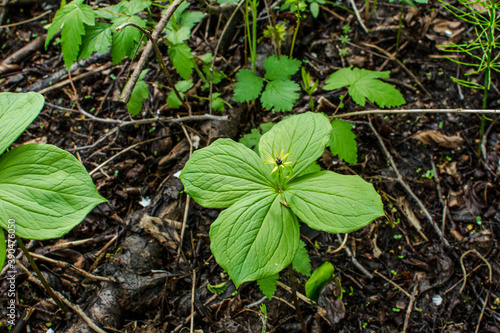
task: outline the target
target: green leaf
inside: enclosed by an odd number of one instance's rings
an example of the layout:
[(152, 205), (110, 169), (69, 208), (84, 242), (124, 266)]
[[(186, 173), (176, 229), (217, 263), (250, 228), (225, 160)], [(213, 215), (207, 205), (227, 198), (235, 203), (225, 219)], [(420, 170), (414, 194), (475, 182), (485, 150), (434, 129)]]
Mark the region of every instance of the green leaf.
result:
[(16, 226), (16, 235), (23, 238), (41, 240), (61, 237), (82, 221), (85, 216), (98, 204), (107, 201), (100, 196), (84, 166), (71, 154), (52, 145), (40, 144), (27, 144), (9, 151), (0, 157), (0, 226), (6, 230), (8, 219), (14, 219)]
[(307, 297), (311, 299), (316, 302), (317, 302), (320, 294), (325, 285), (327, 284), (334, 275), (334, 267), (330, 262), (326, 261), (319, 267), (314, 271), (310, 279), (306, 283), (305, 289)]
[[(193, 83), (189, 80), (190, 81), (180, 81), (175, 84), (175, 86), (179, 92), (179, 93), (183, 99), (184, 98), (184, 94), (182, 93), (186, 92), (193, 87)], [(178, 108), (182, 105), (182, 101), (180, 101), (173, 90), (169, 92), (167, 99), (167, 105), (168, 105), (173, 108)]]
[(100, 22), (96, 22), (95, 26), (86, 26), (79, 58), (82, 59), (88, 58), (92, 53), (96, 52), (100, 54), (108, 53), (112, 41), (111, 30), (111, 25), (106, 23)]
[[(331, 127), (328, 118), (322, 114), (317, 114), (310, 112), (290, 117), (283, 120), (274, 126), (270, 131), (263, 135), (259, 143), (259, 150), (262, 156), (267, 155), (274, 158), (275, 150), (279, 155), (282, 149), (284, 154), (291, 153), (286, 161), (295, 161), (292, 165), (294, 175), (299, 175), (322, 155), (325, 147), (330, 138)], [(266, 173), (270, 173), (273, 167), (267, 164), (264, 169)]]
[[(142, 35), (141, 31), (136, 28), (131, 26), (127, 26), (119, 32), (115, 32), (112, 39), (112, 60), (114, 65), (120, 62), (128, 55), (131, 59), (134, 54)], [(114, 31), (118, 27), (123, 24), (131, 22), (136, 24), (143, 28), (147, 27), (146, 26), (146, 22), (138, 16), (120, 16), (113, 20), (113, 24), (111, 28)]]
[(274, 127), (275, 123), (271, 122), (267, 122), (269, 123), (261, 123), (260, 126), (261, 129), (263, 134), (267, 133), (269, 131)]
[(326, 90), (332, 90), (348, 86), (349, 94), (355, 103), (364, 106), (366, 98), (375, 103), (381, 108), (388, 107), (393, 107), (402, 105), (406, 103), (400, 92), (392, 85), (378, 80), (378, 78), (389, 78), (390, 71), (380, 72), (371, 71), (357, 68), (343, 68), (334, 73), (327, 79), (326, 84), (323, 89)]
[(142, 11), (151, 6), (152, 2), (149, 0), (130, 0), (126, 2), (122, 2), (124, 3), (125, 14), (132, 15), (134, 15)]
[(182, 13), (180, 24), (181, 28), (187, 28), (190, 32), (194, 25), (202, 21), (205, 15), (205, 14), (199, 11), (189, 11)]
[(227, 284), (226, 282), (222, 282), (222, 283), (214, 285), (209, 284), (208, 283), (207, 288), (210, 292), (216, 294), (214, 293), (220, 294), (224, 293), (227, 288)]
[(140, 76), (133, 90), (129, 101), (127, 104), (127, 108), (129, 112), (132, 116), (139, 114), (142, 109), (143, 105), (143, 100), (148, 98), (149, 92), (147, 83), (143, 81), (145, 76), (149, 70), (147, 69), (142, 71)]
[(338, 155), (340, 159), (342, 159), (348, 163), (353, 164), (357, 162), (357, 154), (356, 135), (352, 131), (352, 125), (349, 123), (338, 119), (334, 119), (331, 124), (332, 128), (330, 144), (330, 149), (333, 155)]
[(245, 197), (252, 193), (269, 193), (271, 187), (270, 176), (264, 173), (262, 166), (262, 160), (250, 149), (229, 139), (219, 139), (207, 147), (194, 152), (192, 156), (186, 164), (180, 176), (186, 191), (198, 204), (210, 208), (225, 208), (231, 206), (241, 198)]
[(252, 129), (250, 133), (243, 135), (243, 137), (239, 139), (239, 142), (243, 144), (247, 147), (251, 149), (257, 145), (262, 135), (258, 129)]
[(211, 226), (210, 231), (211, 249), (215, 258), (221, 267), (227, 271), (237, 287), (246, 281), (252, 281), (277, 274), (291, 263), (296, 253), (299, 241), (299, 223), (291, 210), (280, 203), (280, 196), (274, 190), (270, 189), (265, 191), (252, 192), (241, 199), (220, 214), (216, 221)]
[(171, 43), (175, 45), (180, 44), (187, 40), (191, 37), (191, 33), (189, 29), (185, 27), (181, 27), (179, 30), (175, 31), (170, 31), (167, 36), (167, 40), (171, 42)]
[(301, 174), (296, 176), (297, 177), (303, 176), (307, 174), (314, 173), (321, 171), (321, 166), (316, 162), (314, 162), (305, 169)]
[(257, 285), (258, 283), (259, 288), (266, 297), (270, 300), (271, 300), (277, 287), (277, 281), (279, 278), (279, 274), (277, 274), (261, 279), (257, 280)]
[(4, 235), (4, 231), (1, 227), (0, 230), (0, 270), (2, 270), (4, 266), (6, 259), (6, 243)]
[(319, 4), (316, 2), (312, 2), (310, 5), (310, 10), (313, 17), (314, 18), (316, 19), (318, 17), (319, 13)]
[(44, 97), (37, 93), (32, 92), (26, 93), (18, 93), (2, 92), (0, 95), (0, 134), (0, 155), (4, 153), (7, 148), (12, 144), (37, 117), (44, 105)]
[(302, 241), (301, 242), (300, 240), (298, 249), (294, 258), (292, 262), (293, 267), (297, 272), (302, 274), (306, 276), (310, 276), (311, 274), (311, 265), (309, 256), (306, 248), (306, 244)]
[(214, 93), (212, 96), (212, 107), (214, 111), (216, 111), (223, 112), (224, 110), (225, 104), (223, 99), (219, 97), (221, 95), (218, 93)]
[(188, 80), (191, 74), (194, 67), (194, 63), (193, 60), (194, 56), (191, 51), (188, 45), (184, 44), (176, 44), (178, 45), (173, 45), (169, 47), (168, 52), (175, 68), (178, 73), (184, 80)]
[(251, 71), (247, 69), (241, 69), (236, 75), (237, 82), (234, 89), (234, 95), (233, 99), (237, 102), (246, 102), (251, 101), (257, 98), (261, 93), (264, 82), (263, 78), (258, 77)]
[(85, 25), (93, 26), (95, 23), (95, 16), (91, 6), (83, 4), (83, 0), (75, 0), (58, 10), (48, 30), (45, 46), (46, 48), (50, 41), (57, 32), (62, 29), (61, 36), (61, 42), (63, 55), (65, 66), (69, 69), (71, 66), (77, 59), (82, 41), (82, 37), (85, 33)]
[(279, 80), (288, 81), (292, 75), (293, 75), (299, 70), (301, 63), (299, 60), (291, 58), (284, 56), (279, 57), (279, 59), (277, 55), (273, 55), (264, 60), (264, 67), (266, 72), (265, 77), (268, 80)]
[(314, 229), (326, 231), (332, 233), (348, 233), (359, 229), (379, 217), (384, 215), (382, 200), (371, 184), (368, 183), (358, 176), (337, 174), (330, 171), (322, 171), (320, 172), (306, 175), (288, 183), (285, 193), (285, 200), (296, 215), (304, 222)]
[(300, 90), (299, 85), (292, 81), (286, 80), (273, 80), (268, 83), (261, 97), (263, 107), (269, 110), (273, 109), (275, 111), (291, 111), (296, 100), (300, 95), (296, 92)]

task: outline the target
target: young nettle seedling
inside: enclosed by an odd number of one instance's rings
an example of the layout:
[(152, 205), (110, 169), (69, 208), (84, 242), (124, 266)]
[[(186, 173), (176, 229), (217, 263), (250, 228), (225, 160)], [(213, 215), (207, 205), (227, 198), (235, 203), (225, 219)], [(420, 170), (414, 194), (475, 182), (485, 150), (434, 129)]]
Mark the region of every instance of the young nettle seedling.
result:
[(335, 233), (346, 233), (359, 229), (384, 214), (381, 200), (372, 185), (357, 176), (340, 175), (330, 171), (308, 172), (310, 166), (323, 154), (325, 147), (330, 140), (332, 128), (326, 116), (309, 112), (304, 114), (290, 117), (277, 124), (259, 140), (259, 154), (244, 146), (229, 139), (219, 139), (209, 146), (195, 152), (187, 163), (180, 177), (188, 194), (200, 205), (211, 208), (226, 208), (212, 225), (210, 231), (211, 249), (219, 265), (226, 270), (237, 287), (244, 282), (262, 279), (275, 275), (292, 263), (299, 246), (299, 220), (315, 229)]

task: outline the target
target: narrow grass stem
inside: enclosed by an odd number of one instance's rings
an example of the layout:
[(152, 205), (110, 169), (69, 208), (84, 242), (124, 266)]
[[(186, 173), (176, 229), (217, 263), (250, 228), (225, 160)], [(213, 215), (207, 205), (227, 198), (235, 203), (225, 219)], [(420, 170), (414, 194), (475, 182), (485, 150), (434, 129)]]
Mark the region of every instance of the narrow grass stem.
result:
[(28, 260), (32, 268), (33, 268), (44, 287), (47, 292), (56, 303), (61, 309), (64, 313), (68, 313), (69, 311), (68, 309), (61, 300), (54, 292), (46, 280), (43, 276), (37, 265), (22, 241), (20, 237), (16, 236), (16, 240), (22, 251)]
[(304, 333), (308, 333), (299, 305), (299, 301), (297, 295), (295, 278), (292, 264), (291, 264), (287, 267), (289, 267), (289, 272), (290, 282), (292, 290), (292, 295), (293, 301), (302, 329)]

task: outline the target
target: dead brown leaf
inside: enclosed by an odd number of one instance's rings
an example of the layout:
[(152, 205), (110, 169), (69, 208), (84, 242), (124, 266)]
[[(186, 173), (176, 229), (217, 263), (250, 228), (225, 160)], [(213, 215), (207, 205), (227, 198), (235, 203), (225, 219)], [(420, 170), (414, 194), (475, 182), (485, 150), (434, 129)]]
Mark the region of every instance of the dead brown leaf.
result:
[(413, 136), (413, 138), (418, 140), (425, 144), (436, 144), (440, 146), (445, 148), (454, 149), (458, 147), (463, 144), (463, 139), (457, 136), (449, 136), (445, 135), (438, 131), (434, 130), (428, 130), (424, 131), (420, 131)]

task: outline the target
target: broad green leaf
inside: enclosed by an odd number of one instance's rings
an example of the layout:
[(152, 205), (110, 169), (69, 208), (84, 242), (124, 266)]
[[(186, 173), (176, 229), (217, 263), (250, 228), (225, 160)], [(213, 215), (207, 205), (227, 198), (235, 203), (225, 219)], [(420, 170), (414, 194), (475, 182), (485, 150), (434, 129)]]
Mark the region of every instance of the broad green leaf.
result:
[(257, 280), (257, 285), (258, 283), (259, 288), (266, 297), (270, 300), (271, 300), (273, 296), (277, 286), (277, 281), (279, 278), (279, 274), (277, 274), (261, 279)]
[(211, 226), (210, 230), (211, 250), (220, 266), (226, 270), (237, 287), (244, 282), (260, 279), (277, 274), (292, 262), (298, 247), (300, 231), (297, 219), (290, 209), (280, 203), (280, 196), (274, 190), (270, 189), (265, 191), (252, 192), (239, 200), (229, 208), (223, 211)]
[(224, 100), (220, 97), (220, 93), (213, 93), (212, 98), (212, 107), (214, 111), (224, 112), (225, 105)]
[(261, 100), (263, 107), (269, 110), (273, 109), (275, 111), (291, 111), (296, 100), (300, 95), (296, 92), (300, 90), (300, 86), (296, 83), (292, 81), (288, 80), (275, 80), (268, 82), (264, 91), (261, 96)]
[(180, 24), (181, 28), (187, 28), (190, 32), (194, 25), (202, 21), (205, 15), (205, 14), (199, 11), (189, 11), (182, 13)]
[(86, 26), (79, 58), (84, 59), (90, 57), (92, 53), (96, 52), (99, 54), (103, 54), (108, 52), (111, 45), (112, 40), (111, 31), (111, 25), (106, 23), (100, 22), (96, 22), (95, 26)]
[(191, 33), (189, 29), (185, 27), (181, 27), (179, 30), (175, 31), (170, 31), (167, 36), (167, 40), (171, 42), (171, 43), (175, 45), (180, 44), (187, 40), (191, 37)]
[[(264, 161), (266, 155), (274, 158), (275, 152), (279, 155), (282, 149), (285, 154), (290, 154), (286, 161), (294, 161), (292, 165), (294, 175), (299, 175), (322, 155), (325, 147), (330, 137), (331, 126), (327, 117), (322, 114), (317, 114), (310, 112), (290, 117), (283, 120), (274, 126), (270, 131), (263, 135), (259, 143), (259, 150)], [(272, 166), (266, 165), (265, 169), (267, 174), (271, 172)]]
[(264, 82), (263, 78), (257, 76), (251, 71), (247, 69), (241, 69), (236, 75), (237, 82), (234, 89), (234, 95), (233, 99), (237, 102), (246, 102), (251, 101), (257, 98), (261, 93)]
[(178, 73), (184, 80), (188, 80), (191, 75), (194, 64), (193, 60), (194, 56), (191, 51), (188, 45), (184, 44), (176, 44), (178, 45), (173, 45), (169, 47), (168, 52), (170, 55), (171, 60), (175, 68)]
[(330, 171), (321, 171), (321, 172), (305, 175), (289, 183), (284, 193), (286, 201), (294, 213), (304, 222), (314, 229), (326, 231), (332, 233), (348, 233), (356, 230), (368, 224), (377, 218), (384, 215), (383, 205), (379, 196), (373, 186), (358, 176), (337, 174)]
[(301, 174), (296, 176), (296, 178), (302, 176), (307, 175), (305, 174), (315, 173), (321, 171), (321, 167), (317, 162), (313, 162), (315, 163), (310, 164)]
[(343, 68), (334, 73), (327, 79), (326, 84), (323, 89), (326, 90), (332, 90), (348, 86), (348, 91), (354, 102), (362, 106), (365, 105), (366, 98), (375, 103), (381, 108), (388, 107), (393, 107), (402, 105), (406, 103), (400, 92), (392, 85), (378, 80), (380, 78), (389, 78), (390, 71), (380, 72), (372, 71), (356, 68)]
[(260, 124), (260, 128), (261, 128), (263, 134), (267, 133), (269, 131), (274, 127), (275, 123), (271, 122), (267, 122), (269, 123), (264, 123)]
[(44, 103), (44, 97), (37, 93), (32, 92), (26, 93), (18, 93), (2, 92), (0, 95), (0, 134), (0, 155), (14, 142), (35, 119), (43, 107)]
[(330, 144), (330, 149), (333, 155), (338, 155), (340, 159), (342, 159), (348, 163), (353, 164), (357, 162), (357, 152), (356, 137), (354, 133), (352, 133), (352, 125), (349, 123), (338, 119), (334, 119), (331, 124), (332, 128)]
[(325, 285), (327, 284), (334, 275), (334, 267), (330, 262), (326, 261), (319, 267), (315, 270), (310, 278), (306, 283), (305, 289), (307, 297), (311, 299), (316, 302), (317, 302), (320, 294)]
[(69, 69), (71, 66), (77, 59), (82, 41), (82, 37), (85, 33), (85, 25), (93, 26), (95, 23), (95, 16), (91, 6), (83, 4), (83, 0), (74, 0), (58, 10), (48, 30), (45, 46), (46, 48), (50, 41), (57, 32), (62, 29), (61, 36), (61, 42), (63, 55), (65, 66)]
[(264, 67), (266, 72), (265, 77), (268, 80), (279, 80), (288, 81), (292, 75), (293, 75), (299, 70), (301, 63), (299, 60), (295, 59), (284, 56), (279, 57), (279, 59), (277, 55), (273, 55), (264, 60)]
[(56, 238), (61, 237), (82, 221), (85, 216), (98, 204), (107, 201), (100, 196), (84, 166), (71, 154), (52, 145), (40, 144), (28, 144), (16, 148), (6, 153), (0, 157), (0, 226), (6, 230), (8, 219), (14, 219), (16, 226), (16, 235), (23, 238), (39, 240)]
[(293, 267), (297, 272), (302, 274), (306, 276), (310, 276), (311, 274), (311, 265), (309, 256), (306, 248), (306, 244), (302, 241), (301, 242), (300, 240), (298, 249), (294, 258), (292, 262)]
[(140, 76), (133, 90), (129, 101), (126, 105), (129, 113), (133, 116), (139, 114), (142, 109), (143, 105), (143, 100), (148, 98), (149, 94), (148, 86), (146, 82), (144, 82), (144, 78), (149, 70), (147, 69), (142, 71)]
[(194, 152), (192, 156), (186, 164), (180, 176), (186, 191), (198, 204), (210, 208), (226, 208), (232, 205), (240, 199), (245, 197), (254, 192), (264, 192), (269, 194), (271, 187), (269, 175), (264, 174), (262, 166), (263, 161), (250, 149), (229, 139), (219, 139), (207, 147)]
[[(178, 90), (181, 97), (184, 98), (184, 94), (182, 93), (186, 92), (193, 87), (193, 83), (189, 80), (190, 81), (180, 81), (175, 84), (176, 89)], [(169, 92), (167, 99), (167, 105), (173, 108), (178, 108), (182, 105), (182, 101), (180, 101), (173, 90)]]
[(4, 231), (1, 227), (0, 230), (0, 270), (2, 270), (4, 266), (6, 259), (6, 244), (4, 235)]
[[(142, 35), (141, 31), (136, 28), (131, 26), (127, 26), (119, 32), (115, 32), (112, 39), (112, 60), (114, 65), (120, 62), (128, 55), (131, 59), (134, 54)], [(123, 24), (131, 22), (136, 24), (143, 28), (147, 27), (145, 21), (138, 16), (120, 16), (113, 20), (113, 24), (111, 28), (114, 31), (118, 27)]]

